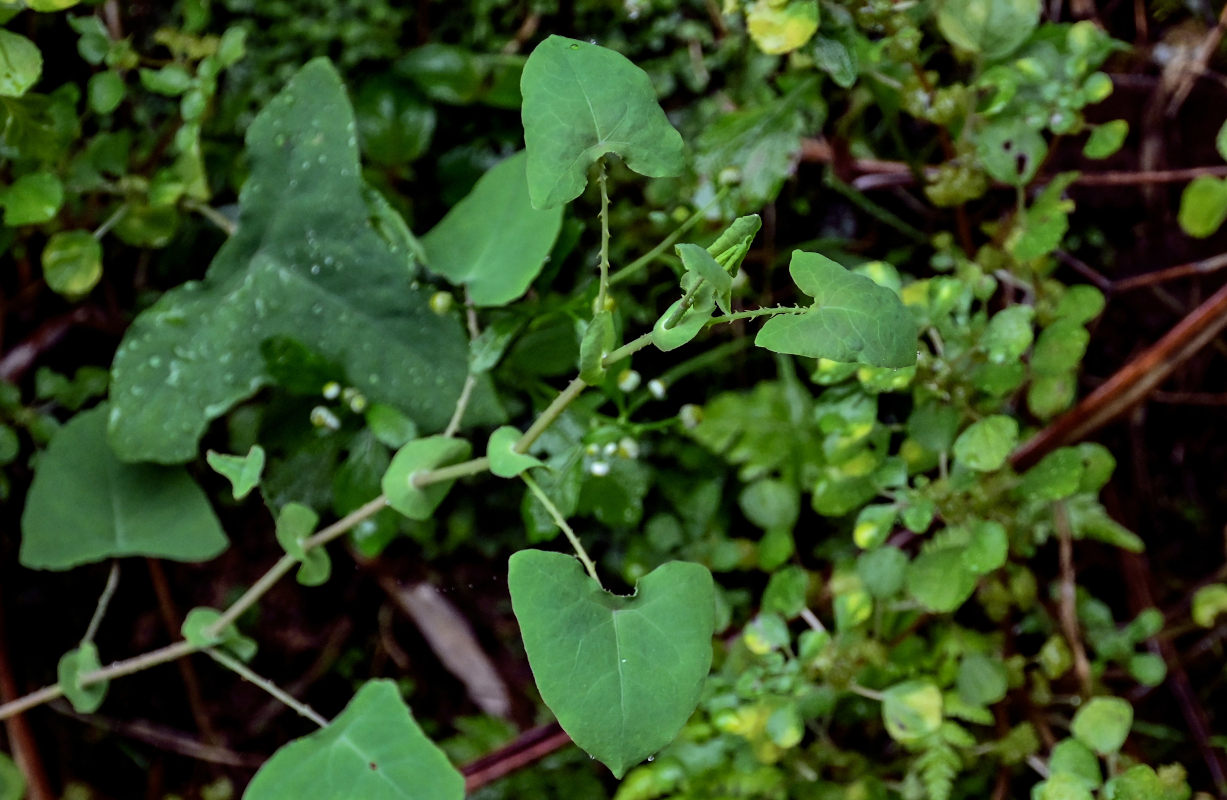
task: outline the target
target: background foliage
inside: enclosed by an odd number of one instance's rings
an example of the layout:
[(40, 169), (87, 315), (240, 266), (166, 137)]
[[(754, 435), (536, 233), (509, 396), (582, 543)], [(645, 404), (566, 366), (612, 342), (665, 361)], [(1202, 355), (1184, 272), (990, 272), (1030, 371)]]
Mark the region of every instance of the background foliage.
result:
[[(1179, 798), (1224, 792), (1220, 611), (1227, 607), (1222, 535), (1221, 342), (1186, 362), (1121, 423), (1029, 451), (1081, 398), (1180, 320), (1215, 331), (1189, 311), (1213, 291), (1227, 201), (1216, 77), (1222, 24), (1201, 5), (959, 0), (910, 3), (801, 0), (429, 3), (195, 0), (166, 5), (33, 0), (0, 4), (3, 314), (0, 332), (0, 484), (8, 520), (0, 536), (0, 702), (55, 684), (68, 699), (7, 722), (0, 797), (270, 796), (327, 785), (380, 797), (367, 765), (410, 759), (421, 797), (460, 797), (463, 764), (475, 797), (754, 798)], [(619, 721), (637, 732), (609, 741), (584, 683), (606, 677), (541, 660), (560, 638), (611, 647), (601, 628), (611, 600), (564, 555), (558, 516), (586, 543), (607, 590), (643, 592), (627, 604), (651, 626), (655, 592), (679, 595), (672, 633), (715, 627), (711, 658), (658, 660), (668, 637), (629, 648), (649, 662), (643, 681), (677, 707)], [(492, 783), (475, 779), (479, 758), (554, 717), (622, 780), (568, 747)], [(213, 655), (105, 684), (80, 680), (108, 663), (182, 640)], [(217, 613), (281, 562), (298, 577), (232, 620)], [(590, 384), (523, 453), (519, 437), (577, 373)], [(344, 548), (312, 549), (318, 527), (356, 511)], [(296, 717), (261, 691), (263, 676), (303, 701)], [(602, 356), (649, 331), (651, 346), (608, 366)], [(556, 618), (542, 587), (588, 599)], [(445, 470), (483, 453), (495, 477)], [(760, 322), (754, 309), (796, 308)]]

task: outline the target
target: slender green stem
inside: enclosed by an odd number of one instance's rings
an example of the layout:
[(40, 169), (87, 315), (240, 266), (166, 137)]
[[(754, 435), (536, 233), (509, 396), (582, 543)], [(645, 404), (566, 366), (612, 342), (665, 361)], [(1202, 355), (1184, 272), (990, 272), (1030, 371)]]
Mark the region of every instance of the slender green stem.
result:
[(214, 225), (221, 230), (228, 236), (233, 235), (237, 229), (237, 225), (219, 211), (208, 205), (195, 200), (188, 200), (183, 203), (187, 209), (197, 212)]
[(486, 456), (430, 470), (425, 470), (413, 473), (412, 478), (412, 487), (420, 489), (433, 484), (452, 480), (482, 473), (489, 469), (489, 460)]
[(685, 313), (693, 306), (694, 299), (700, 289), (705, 283), (705, 279), (699, 278), (682, 297), (681, 301), (671, 315), (665, 322), (663, 326), (665, 330), (671, 329), (680, 322)]
[(645, 348), (652, 342), (652, 333), (645, 333), (628, 343), (616, 349), (605, 356), (602, 362), (605, 367), (609, 367)]
[(104, 221), (103, 221), (93, 233), (95, 239), (100, 240), (126, 215), (129, 209), (129, 205), (124, 203)]
[[(458, 430), (470, 400), (477, 381), (477, 376), (470, 371), (466, 378), (452, 415), (442, 435), (448, 438), (453, 437)], [(470, 343), (478, 338), (480, 334), (476, 312), (472, 301), (471, 294), (466, 286), (465, 293), (465, 311), (467, 326), (470, 338)]]
[(657, 258), (676, 242), (696, 224), (703, 218), (707, 211), (721, 201), (730, 192), (730, 187), (721, 187), (719, 192), (703, 207), (695, 211), (679, 226), (649, 251), (613, 274), (610, 279), (610, 285), (616, 285), (629, 279)]
[(533, 478), (526, 472), (520, 476), (530, 490), (544, 506), (554, 522), (563, 532), (570, 542), (578, 557), (591, 577), (600, 585), (601, 583), (596, 571), (595, 565), (590, 558), (575, 533), (554, 503), (548, 497)]
[(513, 446), (513, 451), (517, 453), (526, 453), (531, 446), (565, 410), (570, 403), (581, 394), (588, 384), (578, 377), (571, 381), (568, 385), (547, 407)]
[(112, 563), (105, 586), (101, 594), (94, 613), (80, 644), (92, 642), (104, 616), (108, 606), (117, 588), (119, 576), (119, 563), (116, 559)]
[(609, 203), (605, 163), (602, 158), (599, 171), (599, 182), (601, 197), (601, 209), (600, 213), (601, 229), (600, 259), (599, 263), (600, 275), (596, 308), (598, 312), (605, 310), (609, 283), (610, 282), (608, 248), (610, 238), (608, 221)]
[(885, 695), (881, 692), (867, 688), (855, 683), (849, 683), (847, 687), (849, 691), (872, 700), (880, 702), (884, 700)]
[(328, 721), (309, 706), (293, 697), (275, 684), (252, 670), (239, 660), (213, 647), (203, 650), (206, 654), (222, 665), (236, 673), (249, 682), (257, 686), (302, 716), (312, 721), (322, 728), (327, 727)]

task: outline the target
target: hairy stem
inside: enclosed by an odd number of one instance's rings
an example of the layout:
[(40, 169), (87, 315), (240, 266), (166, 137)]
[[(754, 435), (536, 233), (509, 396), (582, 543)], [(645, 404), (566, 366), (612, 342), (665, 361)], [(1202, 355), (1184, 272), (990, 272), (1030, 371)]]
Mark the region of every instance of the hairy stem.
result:
[(610, 238), (608, 221), (609, 203), (605, 163), (602, 158), (600, 165), (599, 174), (599, 182), (601, 197), (601, 209), (600, 213), (601, 227), (601, 237), (599, 267), (600, 273), (596, 308), (598, 312), (605, 310), (609, 284), (610, 283), (609, 268), (608, 247)]
[(91, 643), (104, 617), (110, 601), (117, 588), (119, 576), (119, 564), (117, 560), (112, 563), (105, 586), (101, 594), (94, 613), (80, 644)]

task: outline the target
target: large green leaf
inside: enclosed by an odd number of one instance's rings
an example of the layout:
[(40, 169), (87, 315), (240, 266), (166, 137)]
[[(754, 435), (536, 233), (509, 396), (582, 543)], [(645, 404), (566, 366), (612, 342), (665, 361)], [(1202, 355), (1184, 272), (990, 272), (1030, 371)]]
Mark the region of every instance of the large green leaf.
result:
[[(352, 110), (335, 69), (325, 60), (314, 60), (301, 69), (250, 125), (246, 141), (253, 171), (242, 192), (239, 228), (216, 255), (204, 282), (192, 282), (171, 291), (136, 319), (119, 347), (113, 366), (113, 407), (109, 433), (115, 450), (124, 460), (183, 461), (195, 456), (198, 440), (208, 423), (270, 382), (258, 344), (274, 336), (290, 336), (330, 360), (345, 365), (349, 381), (369, 399), (402, 409), (426, 432), (445, 426), (467, 375), (465, 338), (458, 321), (431, 313), (425, 293), (411, 286), (410, 256), (381, 237), (371, 223), (359, 167)], [(499, 419), (489, 382), (480, 382), (465, 419), (474, 425)]]
[(937, 16), (938, 28), (946, 39), (958, 48), (992, 59), (1002, 58), (1017, 49), (1029, 36), (1039, 23), (1041, 8), (1040, 0), (944, 0), (938, 5)]
[(848, 362), (858, 362), (881, 367), (904, 367), (915, 363), (917, 329), (911, 314), (902, 304), (895, 293), (864, 276), (852, 273), (833, 261), (819, 254), (794, 251), (789, 268), (794, 281), (803, 292), (815, 298), (815, 305), (805, 314), (783, 314), (769, 319), (756, 337), (755, 344), (776, 352)]
[(243, 794), (244, 800), (294, 800), (308, 796), (316, 800), (461, 800), (464, 795), (464, 779), (439, 748), (426, 737), (402, 699), (396, 685), (388, 679), (366, 682), (346, 707), (326, 728), (281, 747), (259, 770)]
[(617, 52), (589, 43), (552, 35), (534, 49), (525, 65), (521, 80), (523, 123), (528, 154), (527, 173), (529, 193), (535, 208), (548, 208), (577, 198), (586, 186), (588, 167), (608, 152), (616, 153), (634, 171), (653, 178), (678, 175), (683, 167), (683, 142), (657, 102), (655, 91), (647, 74)]
[(22, 541), (19, 560), (25, 567), (60, 570), (117, 556), (140, 555), (202, 562), (218, 555), (228, 542), (203, 492), (183, 469), (120, 462), (106, 442), (106, 405), (78, 414), (57, 433), (39, 462), (22, 517)]
[(526, 154), (519, 153), (494, 166), (479, 180), (471, 193), (453, 208), (421, 241), (426, 252), (428, 268), (454, 283), (467, 285), (473, 303), (480, 306), (499, 306), (518, 299), (542, 270), (561, 227), (563, 206), (539, 210), (530, 204), (525, 174)]
[(574, 742), (607, 765), (619, 779), (627, 769), (668, 744), (693, 712), (710, 665), (714, 614), (714, 589), (710, 573), (700, 565), (683, 562), (665, 563), (638, 581), (634, 596), (611, 595), (585, 574), (576, 559), (561, 553), (525, 550), (510, 557), (508, 585), (530, 663), (540, 694)]

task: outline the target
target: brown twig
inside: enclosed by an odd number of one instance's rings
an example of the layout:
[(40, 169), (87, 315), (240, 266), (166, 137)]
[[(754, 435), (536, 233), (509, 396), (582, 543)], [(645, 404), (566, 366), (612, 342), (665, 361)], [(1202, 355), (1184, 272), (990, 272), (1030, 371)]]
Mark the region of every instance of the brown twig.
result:
[(1094, 693), (1090, 665), (1079, 629), (1076, 608), (1076, 578), (1073, 560), (1072, 533), (1064, 503), (1059, 501), (1053, 505), (1054, 522), (1059, 538), (1060, 593), (1059, 598), (1059, 617), (1062, 629), (1073, 655), (1075, 675), (1078, 679), (1083, 697), (1088, 698)]
[(1171, 118), (1177, 114), (1187, 98), (1197, 78), (1206, 72), (1210, 60), (1222, 39), (1227, 23), (1227, 4), (1221, 11), (1215, 26), (1206, 34), (1193, 57), (1184, 67), (1178, 79), (1178, 83), (1171, 92), (1170, 99), (1165, 112), (1167, 117)]
[(1016, 469), (1025, 469), (1051, 450), (1064, 444), (1086, 437), (1140, 402), (1168, 377), (1180, 365), (1218, 335), (1227, 324), (1227, 284), (1185, 317), (1157, 342), (1123, 367), (1069, 411), (1059, 417), (1022, 445), (1011, 456), (1011, 462)]
[(465, 777), (466, 792), (471, 792), (505, 776), (562, 748), (572, 741), (556, 722), (527, 731), (509, 744), (464, 766), (461, 770)]
[[(223, 741), (212, 723), (204, 702), (198, 676), (189, 658), (180, 658), (176, 662), (186, 693), (189, 706), (194, 720), (201, 735), (207, 744), (215, 745)], [(147, 557), (146, 561), (163, 623), (172, 638), (177, 638), (182, 621), (175, 605), (165, 573), (157, 559)]]
[(1175, 266), (1136, 276), (1119, 280), (1112, 284), (1112, 290), (1119, 292), (1128, 291), (1184, 277), (1207, 274), (1227, 267), (1227, 254), (1220, 254), (1210, 258)]
[(60, 702), (54, 702), (49, 705), (53, 710), (102, 730), (142, 742), (158, 749), (201, 761), (219, 765), (249, 769), (257, 769), (268, 760), (266, 756), (239, 753), (219, 745), (200, 742), (188, 734), (165, 726), (142, 720), (131, 721), (111, 718), (95, 714), (84, 715), (73, 712), (67, 705)]
[(41, 355), (54, 347), (75, 327), (85, 325), (100, 328), (105, 327), (105, 321), (101, 312), (92, 306), (82, 306), (66, 314), (49, 320), (34, 331), (31, 335), (7, 352), (0, 360), (0, 380), (12, 382), (18, 381), (37, 361)]
[[(5, 720), (5, 727), (14, 761), (26, 780), (30, 800), (54, 800), (57, 796), (53, 790), (41, 759), (34, 736), (24, 716), (17, 714)], [(4, 626), (3, 603), (0, 597), (0, 704), (10, 702), (21, 695), (9, 662)]]

